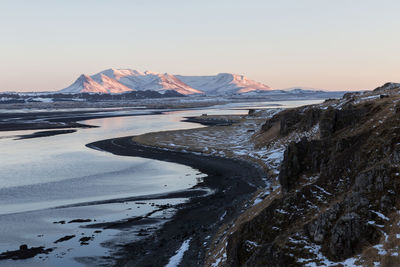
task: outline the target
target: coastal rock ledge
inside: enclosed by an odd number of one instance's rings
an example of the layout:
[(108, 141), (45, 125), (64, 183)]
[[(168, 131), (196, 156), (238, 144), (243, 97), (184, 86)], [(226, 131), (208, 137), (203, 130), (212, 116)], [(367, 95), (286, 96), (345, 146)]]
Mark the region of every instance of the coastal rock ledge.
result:
[(265, 142), (276, 142), (294, 133), (300, 134), (314, 129), (318, 130), (317, 134), (310, 137), (305, 135), (299, 140), (288, 143), (280, 166), (279, 179), (280, 188), (252, 208), (253, 212), (247, 212), (238, 218), (234, 228), (229, 231), (224, 242), (225, 255), (223, 259), (217, 259), (215, 255), (210, 257), (209, 262), (213, 262), (218, 266), (296, 266), (315, 265), (328, 266), (346, 266), (350, 265), (371, 266), (378, 263), (382, 266), (400, 266), (400, 167), (400, 85), (389, 83), (371, 92), (345, 94), (340, 100), (328, 100), (321, 104), (281, 111), (265, 122), (257, 136), (268, 136)]

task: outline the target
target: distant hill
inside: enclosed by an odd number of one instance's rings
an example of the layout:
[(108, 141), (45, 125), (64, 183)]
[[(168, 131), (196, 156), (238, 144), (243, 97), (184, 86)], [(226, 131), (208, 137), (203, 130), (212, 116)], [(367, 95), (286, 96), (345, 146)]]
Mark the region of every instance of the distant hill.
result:
[(208, 95), (226, 95), (239, 94), (257, 91), (268, 91), (272, 89), (268, 86), (263, 84), (249, 79), (242, 75), (223, 73), (211, 76), (191, 76), (173, 75), (166, 73), (162, 74), (148, 71), (142, 72), (130, 69), (108, 69), (91, 76), (82, 74), (72, 85), (57, 92), (68, 93), (72, 94), (81, 93), (121, 93), (133, 91), (139, 91), (150, 90), (162, 93), (169, 90), (175, 91), (180, 94), (187, 95), (205, 94)]

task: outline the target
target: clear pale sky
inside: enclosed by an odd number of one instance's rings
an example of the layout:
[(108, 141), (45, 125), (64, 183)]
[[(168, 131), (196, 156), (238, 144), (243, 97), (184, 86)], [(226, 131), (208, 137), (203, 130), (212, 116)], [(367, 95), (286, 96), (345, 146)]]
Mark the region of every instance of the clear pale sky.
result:
[(227, 72), (242, 74), (275, 88), (302, 86), (332, 90), (372, 89), (388, 81), (400, 82), (400, 0), (265, 0), (261, 1), (187, 0), (115, 0), (111, 1), (101, 0), (0, 0), (0, 91), (45, 91), (58, 90), (68, 86), (81, 74), (93, 74), (108, 68), (128, 68), (187, 75), (206, 75)]

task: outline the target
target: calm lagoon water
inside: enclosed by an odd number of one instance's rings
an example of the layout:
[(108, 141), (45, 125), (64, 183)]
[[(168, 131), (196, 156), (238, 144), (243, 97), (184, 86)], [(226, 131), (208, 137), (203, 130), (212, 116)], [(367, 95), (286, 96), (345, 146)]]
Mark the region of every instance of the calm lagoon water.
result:
[[(193, 168), (178, 164), (135, 157), (125, 157), (91, 149), (86, 147), (87, 143), (109, 138), (142, 134), (148, 132), (203, 127), (193, 123), (181, 122), (183, 117), (205, 114), (246, 114), (248, 108), (276, 108), (276, 103), (288, 107), (317, 103), (322, 101), (286, 101), (284, 102), (273, 102), (237, 103), (206, 108), (181, 111), (167, 111), (162, 115), (142, 115), (144, 110), (130, 111), (134, 116), (97, 119), (83, 121), (83, 123), (100, 126), (99, 128), (78, 129), (75, 133), (40, 138), (16, 140), (14, 136), (36, 132), (29, 131), (0, 132), (0, 252), (18, 249), (19, 245), (57, 247), (55, 251), (44, 257), (21, 261), (0, 261), (0, 265), (23, 266), (27, 264), (31, 266), (79, 266), (82, 259), (78, 262), (73, 258), (103, 255), (107, 254), (108, 250), (104, 242), (113, 239), (120, 243), (134, 241), (135, 235), (127, 235), (115, 230), (108, 230), (96, 234), (88, 246), (80, 246), (79, 236), (93, 236), (96, 229), (80, 228), (86, 224), (56, 224), (52, 222), (82, 218), (89, 218), (98, 222), (112, 221), (143, 215), (155, 208), (150, 204), (158, 201), (145, 201), (139, 205), (133, 202), (104, 204), (64, 208), (58, 206), (83, 203), (90, 201), (101, 201), (127, 197), (157, 194), (186, 189), (195, 185), (198, 179), (205, 176)], [(73, 234), (78, 237), (56, 245), (52, 242), (63, 236)], [(156, 216), (166, 217), (173, 215), (173, 210), (167, 210)], [(185, 198), (167, 201), (174, 204), (186, 201)]]

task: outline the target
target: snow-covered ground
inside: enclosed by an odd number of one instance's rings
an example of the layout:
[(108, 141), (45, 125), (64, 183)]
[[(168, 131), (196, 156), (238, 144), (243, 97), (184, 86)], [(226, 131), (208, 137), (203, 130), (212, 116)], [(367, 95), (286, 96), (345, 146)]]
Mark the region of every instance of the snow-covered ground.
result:
[(181, 247), (177, 250), (175, 255), (174, 256), (170, 258), (169, 263), (164, 267), (178, 267), (185, 253), (189, 248), (191, 239), (187, 239), (182, 243)]

